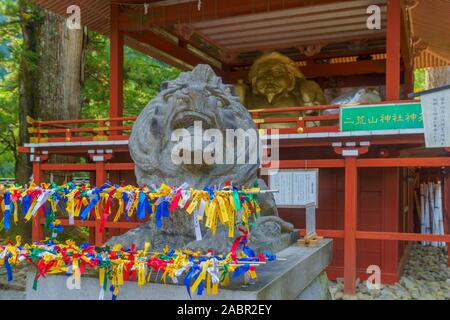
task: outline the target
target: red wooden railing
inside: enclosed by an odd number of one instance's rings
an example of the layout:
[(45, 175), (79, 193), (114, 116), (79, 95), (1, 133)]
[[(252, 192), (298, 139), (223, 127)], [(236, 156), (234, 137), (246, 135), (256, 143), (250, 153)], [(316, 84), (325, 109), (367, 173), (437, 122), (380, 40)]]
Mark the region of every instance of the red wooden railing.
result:
[(28, 129), (30, 136), (30, 143), (57, 142), (97, 141), (112, 140), (127, 140), (132, 129), (132, 125), (137, 117), (122, 117), (120, 118), (95, 119), (60, 120), (48, 121), (40, 121), (29, 119), (28, 123), (32, 125)]
[[(302, 115), (312, 112), (320, 113), (325, 110), (335, 110), (340, 108), (340, 105), (322, 105), (318, 106), (293, 107), (279, 108), (269, 108), (254, 110), (249, 110), (258, 128), (267, 127), (271, 129), (278, 129), (280, 134), (305, 133), (332, 132), (338, 132), (340, 129), (339, 123), (340, 117), (338, 112), (334, 115)], [(277, 117), (277, 113), (282, 115), (284, 113), (298, 113), (298, 117)], [(281, 128), (277, 128), (277, 124), (279, 124), (282, 123)], [(286, 124), (290, 127), (286, 128)]]
[[(123, 117), (119, 118), (91, 119), (41, 121), (30, 119), (28, 121), (31, 126), (28, 130), (30, 135), (30, 143), (61, 142), (96, 141), (113, 140), (127, 140), (131, 132), (132, 126), (137, 117)], [(328, 109), (339, 109), (340, 105), (325, 105), (321, 106), (296, 107), (280, 108), (270, 108), (254, 110), (249, 110), (258, 128), (268, 127), (271, 129), (278, 129), (280, 133), (298, 133), (333, 132), (339, 131), (339, 113), (332, 115), (301, 116), (310, 112), (319, 112)], [(298, 117), (287, 117), (283, 116), (286, 112), (293, 113), (298, 113)], [(284, 124), (279, 128), (276, 124)], [(290, 128), (285, 128), (287, 123)], [(330, 121), (334, 125), (329, 125)]]

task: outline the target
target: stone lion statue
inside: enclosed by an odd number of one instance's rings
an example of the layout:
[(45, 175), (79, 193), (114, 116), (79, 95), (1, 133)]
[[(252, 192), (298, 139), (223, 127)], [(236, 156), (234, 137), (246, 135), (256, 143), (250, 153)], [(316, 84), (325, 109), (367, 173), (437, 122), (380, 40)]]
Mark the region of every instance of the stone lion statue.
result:
[[(208, 129), (218, 129), (225, 138), (227, 129), (253, 130), (258, 136), (258, 131), (250, 115), (240, 102), (238, 97), (233, 94), (233, 87), (224, 85), (220, 78), (216, 76), (210, 67), (206, 65), (199, 65), (191, 72), (182, 73), (177, 79), (166, 83), (165, 88), (141, 113), (136, 121), (130, 138), (129, 149), (136, 166), (135, 174), (139, 185), (154, 183), (158, 186), (162, 183), (179, 186), (186, 182), (192, 187), (202, 188), (212, 184), (223, 184), (228, 181), (241, 186), (251, 183), (259, 166), (259, 162), (244, 165), (228, 164), (219, 164), (209, 165), (205, 163), (192, 164), (186, 163), (179, 165), (172, 161), (172, 154), (179, 141), (172, 141), (171, 137), (176, 130), (182, 130), (194, 139), (198, 139), (203, 143), (198, 147), (200, 152), (211, 142), (203, 141), (203, 131)], [(236, 151), (235, 158), (239, 157), (240, 153), (257, 152), (257, 146), (246, 144), (245, 149)], [(202, 131), (195, 132), (195, 122), (201, 123)]]
[[(181, 137), (188, 136), (195, 138), (213, 129), (226, 135), (228, 131), (240, 130), (258, 133), (251, 116), (235, 94), (232, 87), (223, 84), (221, 78), (217, 77), (208, 65), (198, 65), (193, 71), (183, 73), (175, 80), (167, 83), (164, 90), (145, 107), (135, 122), (129, 142), (129, 149), (136, 166), (135, 173), (139, 185), (159, 185), (163, 183), (178, 187), (185, 183), (194, 188), (202, 188), (206, 186), (223, 184), (228, 181), (239, 186), (251, 186), (257, 181), (262, 188), (266, 188), (264, 182), (256, 177), (260, 162), (239, 164), (235, 161), (224, 164), (207, 162), (202, 158), (200, 162), (176, 163), (174, 159), (174, 149), (184, 153), (190, 148), (178, 149), (179, 141), (173, 139), (175, 133), (182, 132)], [(225, 227), (218, 227), (215, 238), (203, 228), (203, 241), (195, 241), (193, 216), (187, 215), (184, 210), (176, 210), (164, 221), (162, 230), (156, 229), (154, 221), (148, 222), (121, 236), (114, 237), (107, 243), (112, 244), (119, 243), (126, 246), (133, 244), (142, 248), (145, 242), (150, 242), (154, 250), (162, 249), (167, 245), (173, 248), (187, 247), (203, 251), (210, 249), (220, 252), (227, 252), (234, 240), (227, 237), (228, 232)], [(266, 193), (257, 196), (262, 216), (254, 228), (250, 242), (256, 250), (281, 250), (290, 245), (295, 238), (292, 225), (279, 218), (273, 195)], [(230, 151), (234, 160), (242, 156), (249, 156), (257, 148), (255, 140), (244, 147), (223, 150), (229, 157)], [(210, 142), (204, 142), (200, 139), (200, 144), (189, 150), (192, 154), (205, 149)], [(202, 130), (198, 131), (199, 123)]]
[[(272, 52), (263, 55), (257, 59), (252, 66), (249, 73), (249, 79), (250, 87), (246, 85), (241, 81), (237, 84), (236, 89), (240, 97), (242, 103), (250, 110), (265, 108), (279, 108), (297, 106), (302, 106), (325, 105), (327, 102), (324, 93), (320, 87), (316, 82), (306, 79), (299, 69), (295, 62), (288, 57), (277, 52)], [(292, 117), (318, 114), (312, 111), (307, 113), (294, 112), (279, 114), (275, 115), (278, 117)], [(273, 114), (261, 114), (262, 119), (263, 118), (276, 116)]]

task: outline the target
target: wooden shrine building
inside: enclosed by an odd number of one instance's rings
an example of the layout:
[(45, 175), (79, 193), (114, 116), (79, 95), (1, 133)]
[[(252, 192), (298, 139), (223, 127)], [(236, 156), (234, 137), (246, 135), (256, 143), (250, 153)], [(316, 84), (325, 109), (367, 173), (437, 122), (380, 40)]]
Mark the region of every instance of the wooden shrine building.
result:
[[(292, 58), (308, 79), (313, 79), (325, 89), (367, 86), (380, 88), (386, 104), (396, 106), (411, 103), (407, 96), (413, 89), (415, 68), (450, 66), (450, 29), (447, 22), (450, 11), (450, 2), (442, 0), (423, 1), (415, 0), (260, 0), (252, 1), (230, 0), (119, 0), (33, 0), (39, 5), (67, 17), (67, 7), (77, 4), (81, 10), (81, 23), (91, 30), (107, 35), (111, 40), (110, 63), (110, 92), (109, 119), (77, 119), (62, 121), (32, 121), (32, 139), (20, 150), (30, 154), (35, 182), (45, 182), (45, 174), (54, 171), (86, 171), (91, 173), (92, 183), (100, 184), (106, 181), (135, 183), (134, 166), (128, 151), (128, 139), (134, 118), (123, 118), (123, 73), (124, 49), (126, 45), (183, 70), (188, 70), (198, 64), (209, 64), (229, 85), (248, 78), (248, 71), (254, 60), (264, 52), (276, 50)], [(339, 124), (314, 127), (307, 126), (309, 121), (340, 120), (340, 115), (282, 119), (296, 124), (295, 128), (280, 129), (280, 169), (318, 168), (320, 189), (317, 215), (319, 234), (334, 239), (333, 261), (327, 272), (330, 278), (345, 277), (345, 292), (354, 294), (356, 278), (365, 279), (367, 266), (380, 265), (382, 272), (382, 282), (392, 283), (399, 279), (410, 245), (414, 241), (437, 241), (450, 242), (450, 148), (425, 149), (424, 128), (346, 131)], [(430, 179), (438, 179), (443, 183), (446, 235), (425, 235), (417, 233), (417, 206), (413, 196), (418, 183)], [(99, 220), (75, 221), (76, 226), (91, 227), (91, 240), (100, 245), (108, 237), (136, 227), (139, 221), (108, 222), (106, 234), (99, 233)], [(57, 164), (45, 162), (54, 154), (69, 154), (86, 158), (85, 163)], [(302, 229), (304, 217), (298, 209), (280, 209), (280, 216)], [(375, 5), (380, 14), (380, 28), (367, 28), (368, 7)], [(33, 241), (43, 238), (44, 217), (38, 216), (33, 223)], [(292, 106), (289, 110), (322, 109), (340, 109), (342, 105), (311, 107)], [(282, 111), (273, 109), (251, 112), (259, 126), (261, 113)], [(62, 218), (63, 226), (70, 222)], [(262, 133), (270, 136), (270, 130)]]

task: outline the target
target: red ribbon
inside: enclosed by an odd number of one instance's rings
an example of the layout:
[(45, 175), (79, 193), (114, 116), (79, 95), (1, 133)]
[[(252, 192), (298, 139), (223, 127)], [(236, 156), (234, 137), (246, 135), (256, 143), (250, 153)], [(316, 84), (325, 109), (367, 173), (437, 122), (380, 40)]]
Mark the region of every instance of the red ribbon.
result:
[(243, 244), (247, 239), (248, 238), (248, 234), (247, 230), (240, 228), (239, 227), (239, 232), (240, 230), (243, 234), (235, 239), (230, 251), (231, 251), (231, 255), (232, 259), (236, 264), (237, 262), (237, 254), (236, 252), (238, 248), (241, 243)]
[(112, 200), (111, 200), (115, 192), (115, 190), (111, 190), (108, 197), (101, 216), (101, 220), (99, 230), (100, 233), (103, 233), (105, 228), (106, 220), (107, 222), (110, 212), (110, 208)]
[(171, 212), (174, 212), (178, 207), (179, 201), (181, 197), (181, 192), (177, 192), (169, 208), (170, 213)]

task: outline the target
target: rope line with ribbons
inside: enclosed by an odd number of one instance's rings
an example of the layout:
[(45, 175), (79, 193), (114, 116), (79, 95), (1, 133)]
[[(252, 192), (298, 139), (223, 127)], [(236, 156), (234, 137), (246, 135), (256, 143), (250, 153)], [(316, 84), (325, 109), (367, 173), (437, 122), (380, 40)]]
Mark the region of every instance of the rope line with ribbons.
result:
[(134, 216), (141, 221), (153, 214), (157, 229), (163, 228), (163, 220), (169, 218), (170, 214), (179, 209), (184, 210), (186, 214), (194, 217), (196, 229), (197, 241), (201, 236), (199, 224), (201, 220), (214, 235), (219, 223), (228, 227), (228, 237), (234, 237), (236, 226), (242, 226), (248, 229), (251, 222), (256, 220), (260, 210), (256, 197), (258, 193), (263, 192), (258, 188), (238, 188), (227, 183), (224, 187), (208, 186), (203, 189), (190, 188), (185, 184), (177, 188), (162, 184), (159, 188), (146, 186), (140, 187), (105, 184), (99, 187), (92, 188), (88, 185), (76, 186), (72, 182), (58, 187), (55, 183), (36, 185), (32, 182), (27, 189), (17, 185), (6, 187), (0, 184), (0, 207), (3, 214), (3, 218), (0, 229), (10, 230), (11, 226), (11, 217), (16, 225), (19, 220), (19, 211), (21, 211), (24, 220), (28, 222), (40, 211), (46, 218), (45, 228), (52, 230), (54, 235), (62, 231), (61, 223), (56, 217), (57, 212), (63, 212), (68, 216), (70, 224), (74, 224), (74, 218), (82, 220), (95, 219), (100, 220), (100, 232), (103, 232), (106, 223), (115, 210), (113, 221), (118, 222), (123, 216), (127, 220)]
[(6, 270), (8, 281), (13, 281), (13, 267), (27, 262), (36, 269), (36, 275), (34, 280), (33, 289), (37, 290), (38, 280), (51, 274), (58, 274), (63, 273), (77, 280), (90, 268), (98, 272), (99, 286), (100, 290), (99, 299), (103, 299), (109, 283), (113, 301), (117, 299), (119, 292), (125, 281), (135, 280), (141, 288), (150, 282), (153, 274), (157, 273), (152, 281), (161, 281), (166, 285), (168, 277), (175, 284), (179, 284), (179, 278), (184, 276), (183, 284), (186, 288), (190, 298), (193, 292), (201, 295), (205, 292), (213, 295), (218, 294), (219, 286), (226, 286), (231, 282), (230, 278), (235, 278), (243, 275), (251, 279), (256, 279), (256, 266), (277, 259), (274, 255), (267, 252), (255, 256), (253, 252), (246, 244), (247, 235), (245, 232), (242, 237), (238, 237), (234, 243), (230, 253), (223, 255), (216, 255), (211, 251), (206, 255), (186, 249), (171, 250), (167, 247), (161, 252), (149, 252), (150, 243), (146, 243), (142, 250), (138, 250), (133, 246), (126, 248), (119, 245), (112, 247), (96, 247), (85, 244), (77, 246), (74, 241), (69, 240), (62, 244), (54, 240), (23, 245), (20, 236), (16, 236), (16, 242), (9, 241), (7, 245), (0, 245), (0, 267), (4, 266)]

